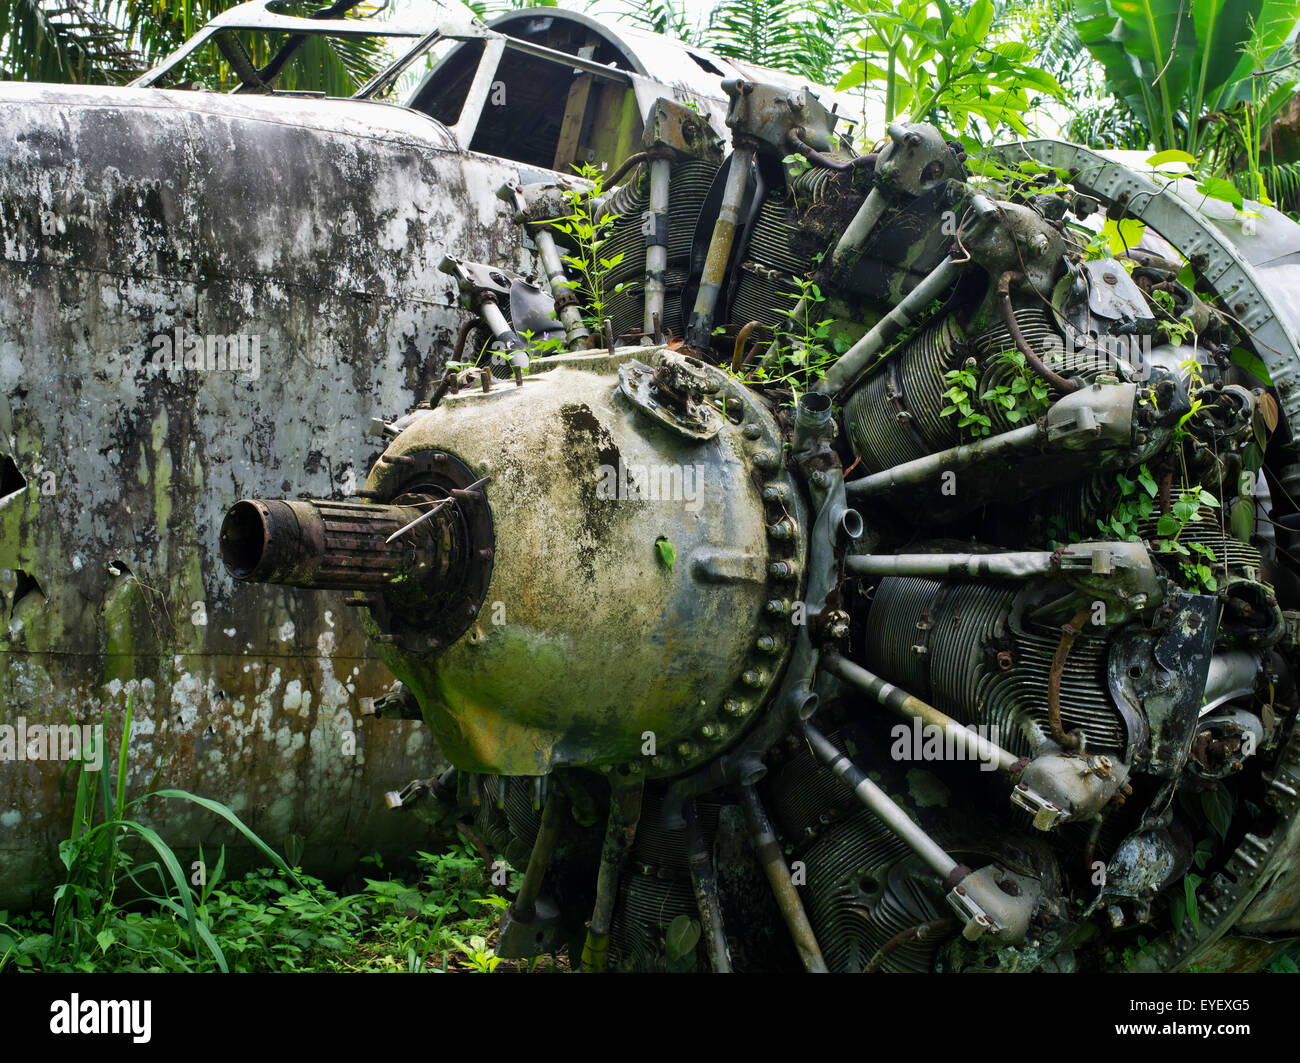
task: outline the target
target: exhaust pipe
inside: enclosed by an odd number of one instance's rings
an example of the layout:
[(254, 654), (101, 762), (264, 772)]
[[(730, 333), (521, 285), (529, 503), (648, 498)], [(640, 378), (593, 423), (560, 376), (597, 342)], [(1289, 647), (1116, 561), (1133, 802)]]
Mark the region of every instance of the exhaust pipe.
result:
[(229, 575), (241, 582), (279, 584), (314, 589), (369, 590), (392, 591), (401, 587), (424, 590), (445, 585), (454, 572), (462, 571), (461, 523), (454, 515), (455, 506), (444, 504), (430, 515), (430, 510), (446, 500), (414, 495), (415, 501), (403, 506), (316, 500), (243, 499), (233, 505), (225, 515), (220, 534), (220, 555)]

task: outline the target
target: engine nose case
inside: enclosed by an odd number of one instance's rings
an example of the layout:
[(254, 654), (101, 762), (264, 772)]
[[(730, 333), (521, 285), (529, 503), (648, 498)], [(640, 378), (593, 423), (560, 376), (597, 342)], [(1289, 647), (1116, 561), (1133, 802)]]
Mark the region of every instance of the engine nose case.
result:
[(680, 772), (715, 755), (743, 732), (786, 662), (800, 589), (795, 561), (804, 551), (805, 508), (784, 467), (778, 425), (752, 393), (719, 371), (661, 348), (637, 347), (609, 354), (561, 356), (517, 386), (464, 390), (413, 416), (373, 468), (365, 493), (381, 502), (404, 495), (431, 453), (462, 464), (480, 480), (495, 542), (474, 542), (476, 551), (491, 550), (491, 576), (474, 616), (456, 641), (434, 645), (385, 625), (382, 610), (370, 610), (382, 657), (415, 695), (446, 754), (464, 770), (537, 776), (561, 765), (588, 765), (651, 777)]

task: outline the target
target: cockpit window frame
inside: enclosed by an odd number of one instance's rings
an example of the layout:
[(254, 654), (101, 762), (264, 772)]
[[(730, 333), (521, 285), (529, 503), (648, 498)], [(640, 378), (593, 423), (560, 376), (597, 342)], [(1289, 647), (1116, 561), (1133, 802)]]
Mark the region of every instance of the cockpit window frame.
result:
[[(476, 19), (456, 20), (450, 10), (445, 10), (446, 24), (430, 27), (428, 20), (397, 17), (381, 22), (369, 19), (317, 19), (276, 13), (269, 9), (270, 0), (253, 0), (218, 14), (179, 48), (157, 65), (127, 85), (131, 88), (155, 88), (165, 77), (210, 42), (221, 48), (221, 34), (244, 31), (339, 38), (377, 38), (410, 39), (415, 42), (348, 98), (368, 99), (438, 41), (446, 37), (468, 40), (488, 35), (487, 27)], [(266, 90), (264, 86), (249, 81), (241, 73), (240, 82), (231, 92)]]

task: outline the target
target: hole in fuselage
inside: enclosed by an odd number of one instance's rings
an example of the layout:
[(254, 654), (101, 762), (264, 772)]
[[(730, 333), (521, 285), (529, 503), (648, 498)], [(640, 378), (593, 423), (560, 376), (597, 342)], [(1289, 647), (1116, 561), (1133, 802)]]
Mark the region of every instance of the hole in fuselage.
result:
[(27, 481), (11, 457), (7, 455), (0, 455), (0, 501), (25, 489)]

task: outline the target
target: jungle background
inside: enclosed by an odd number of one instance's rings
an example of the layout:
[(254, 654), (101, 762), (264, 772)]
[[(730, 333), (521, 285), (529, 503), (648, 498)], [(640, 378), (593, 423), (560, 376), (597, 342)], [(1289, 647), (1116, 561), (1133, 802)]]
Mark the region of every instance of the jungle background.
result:
[[(1300, 220), (1300, 0), (724, 0), (709, 7), (703, 0), (569, 0), (564, 5), (854, 93), (861, 101), (862, 148), (893, 118), (931, 122), (965, 145), (975, 161), (981, 145), (1018, 136), (1057, 136), (1099, 147), (1144, 151), (1191, 168), (1205, 193), (1242, 209), (1246, 200), (1270, 204)], [(69, 782), (76, 804), (73, 828), (60, 853), (68, 875), (42, 912), (0, 915), (0, 970), (255, 970), (472, 971), (561, 969), (556, 958), (518, 967), (493, 953), (494, 923), (520, 873), (492, 855), (465, 824), (451, 821), (397, 874), (377, 857), (349, 882), (329, 887), (295, 868), (295, 852), (277, 853), (263, 845), (266, 869), (226, 878), (221, 853), (210, 854), (201, 877), (181, 866), (167, 840), (133, 819), (133, 809), (149, 797), (198, 802), (251, 835), (222, 805), (178, 791), (128, 792), (122, 756), (109, 756), (102, 772), (75, 769)], [(0, 79), (123, 85), (147, 70), (237, 0), (0, 0)], [(348, 95), (384, 66), (388, 55), (367, 42), (313, 43), (285, 75), (283, 87)], [(215, 51), (198, 79), (215, 90), (230, 86), (235, 76)], [(485, 20), (517, 7), (548, 6), (547, 1), (477, 0), (468, 5)], [(1272, 969), (1295, 973), (1294, 958), (1282, 956)]]

